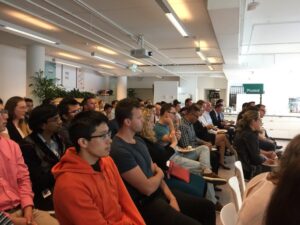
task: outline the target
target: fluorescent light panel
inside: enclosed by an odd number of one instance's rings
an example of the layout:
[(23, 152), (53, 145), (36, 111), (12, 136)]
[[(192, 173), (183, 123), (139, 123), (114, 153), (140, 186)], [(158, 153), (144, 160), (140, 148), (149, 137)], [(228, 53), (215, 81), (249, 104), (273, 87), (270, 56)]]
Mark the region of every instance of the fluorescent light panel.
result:
[(116, 62), (105, 58), (99, 56), (94, 52), (92, 52), (91, 55), (92, 56), (100, 60), (114, 64), (118, 64)]
[(43, 41), (48, 43), (55, 44), (56, 44), (56, 42), (42, 37), (28, 33), (24, 31), (19, 30), (11, 27), (5, 26), (4, 28), (11, 31), (27, 36)]
[(25, 22), (41, 28), (43, 29), (57, 31), (58, 29), (54, 26), (50, 24), (38, 19), (23, 13), (16, 11), (10, 10), (6, 10), (5, 13), (10, 16), (16, 18)]
[(200, 48), (196, 48), (196, 52), (200, 58), (204, 61), (206, 61), (206, 57), (204, 55), (201, 51)]
[(58, 55), (73, 59), (78, 60), (82, 59), (81, 58), (77, 56), (67, 53), (61, 52), (59, 52)]
[(188, 37), (188, 35), (182, 26), (175, 17), (172, 13), (167, 13), (165, 14), (170, 21), (173, 25), (179, 32), (183, 37)]
[(97, 46), (97, 49), (105, 53), (112, 55), (116, 55), (118, 54), (114, 51), (110, 49), (106, 48), (102, 46)]
[(208, 67), (210, 70), (214, 70), (214, 68), (210, 65), (208, 65)]

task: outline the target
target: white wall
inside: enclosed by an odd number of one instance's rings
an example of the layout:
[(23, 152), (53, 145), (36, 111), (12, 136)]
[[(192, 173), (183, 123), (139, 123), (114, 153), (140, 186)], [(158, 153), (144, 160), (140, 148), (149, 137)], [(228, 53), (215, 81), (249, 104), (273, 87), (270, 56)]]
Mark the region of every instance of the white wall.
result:
[[(204, 100), (205, 98), (205, 89), (222, 89), (221, 95), (223, 92), (224, 94), (224, 88), (227, 92), (227, 80), (224, 76), (224, 78), (213, 77), (215, 78), (207, 77), (199, 77), (197, 81), (198, 85), (198, 93), (197, 100), (202, 99)], [(224, 99), (225, 101), (227, 100), (225, 99)], [(226, 102), (225, 103), (226, 105)]]
[(198, 99), (198, 88), (197, 77), (193, 77), (190, 76), (186, 77), (181, 77), (180, 80), (180, 86), (178, 100), (184, 104), (186, 98), (192, 98), (193, 102), (196, 102)]
[[(4, 45), (0, 45), (0, 97), (5, 101), (9, 98), (13, 96), (25, 96), (26, 92), (26, 50), (12, 47)], [(82, 69), (81, 73), (83, 74), (83, 80), (84, 88), (80, 91), (88, 91), (94, 93), (101, 89), (105, 89), (105, 79), (92, 70)], [(76, 88), (76, 68), (64, 65), (57, 64), (56, 69), (56, 77), (59, 79), (58, 84), (63, 84), (67, 90), (72, 90), (70, 89)], [(61, 71), (63, 67), (63, 75), (61, 78)]]
[(161, 79), (154, 77), (137, 77), (139, 78), (128, 77), (127, 88), (153, 88), (153, 85), (155, 81), (179, 81), (179, 78), (175, 77), (166, 77), (162, 79)]
[(154, 84), (154, 97), (153, 101), (154, 103), (157, 102), (164, 101), (168, 103), (172, 103), (173, 101), (174, 100), (178, 98), (178, 81), (155, 81)]
[(26, 96), (26, 54), (25, 50), (11, 47), (3, 45), (0, 45), (0, 96), (5, 102), (9, 98), (13, 96)]

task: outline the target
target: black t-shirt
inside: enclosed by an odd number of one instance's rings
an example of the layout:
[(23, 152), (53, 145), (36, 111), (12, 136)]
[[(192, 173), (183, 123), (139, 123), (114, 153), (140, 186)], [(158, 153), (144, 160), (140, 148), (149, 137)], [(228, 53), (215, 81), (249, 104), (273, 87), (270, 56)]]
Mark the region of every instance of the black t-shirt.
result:
[[(137, 143), (131, 144), (126, 142), (119, 137), (115, 136), (112, 143), (110, 155), (113, 159), (118, 168), (120, 174), (128, 171), (138, 166), (139, 166), (147, 178), (154, 176), (151, 169), (151, 158), (146, 145), (143, 140), (139, 137), (134, 137)], [(136, 202), (146, 197), (146, 196), (142, 194), (136, 189), (129, 184), (124, 180), (124, 182), (133, 200)]]

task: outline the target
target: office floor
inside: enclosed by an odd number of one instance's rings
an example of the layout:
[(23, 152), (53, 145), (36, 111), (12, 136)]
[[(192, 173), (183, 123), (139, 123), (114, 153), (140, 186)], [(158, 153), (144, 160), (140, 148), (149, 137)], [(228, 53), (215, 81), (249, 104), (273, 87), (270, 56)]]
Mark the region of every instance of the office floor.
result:
[[(233, 197), (232, 197), (230, 189), (228, 185), (221, 185), (223, 186), (218, 186), (223, 190), (220, 192), (216, 192), (216, 195), (220, 197), (220, 200), (219, 200), (222, 205), (226, 205), (228, 203), (233, 201)], [(223, 177), (227, 179), (235, 175), (234, 164), (234, 157), (230, 156), (232, 157), (226, 157), (225, 160), (227, 164), (231, 169), (232, 170), (229, 170), (219, 169), (219, 176)], [(277, 140), (278, 145), (282, 145), (284, 150), (289, 141), (283, 140), (282, 140)], [(220, 220), (220, 213), (217, 212), (217, 219), (216, 224), (218, 225), (222, 225), (221, 221)]]

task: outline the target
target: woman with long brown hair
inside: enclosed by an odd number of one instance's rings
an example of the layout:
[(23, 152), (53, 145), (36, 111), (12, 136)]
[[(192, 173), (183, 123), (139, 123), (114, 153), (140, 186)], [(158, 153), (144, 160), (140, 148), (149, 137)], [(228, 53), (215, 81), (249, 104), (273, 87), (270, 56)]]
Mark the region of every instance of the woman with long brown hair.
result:
[(5, 108), (8, 112), (8, 118), (7, 127), (9, 135), (11, 139), (18, 143), (21, 143), (24, 138), (28, 135), (29, 135), (31, 131), (30, 130), (27, 123), (25, 121), (25, 117), (27, 110), (26, 102), (25, 102), (24, 98), (18, 96), (14, 96), (7, 100), (6, 105), (5, 103)]
[(234, 143), (235, 148), (237, 151), (239, 160), (241, 161), (243, 167), (244, 175), (246, 179), (250, 179), (254, 176), (264, 171), (263, 170), (262, 163), (268, 164), (272, 164), (274, 163), (273, 159), (277, 156), (274, 152), (268, 152), (264, 151), (259, 148), (258, 135), (259, 130), (260, 132), (261, 126), (261, 120), (258, 111), (254, 110), (248, 110), (243, 114), (242, 118), (238, 121)]

